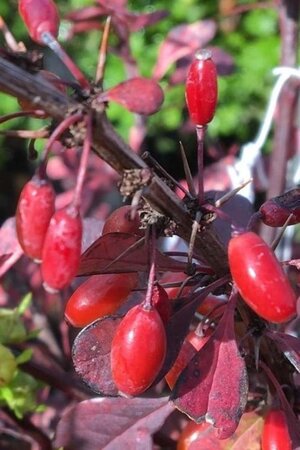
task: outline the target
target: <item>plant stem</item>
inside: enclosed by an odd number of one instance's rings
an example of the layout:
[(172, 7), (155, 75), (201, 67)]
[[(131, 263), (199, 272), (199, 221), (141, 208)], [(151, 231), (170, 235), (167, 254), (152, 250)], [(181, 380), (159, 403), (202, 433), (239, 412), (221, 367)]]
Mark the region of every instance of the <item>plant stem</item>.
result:
[(154, 284), (156, 276), (156, 238), (155, 227), (153, 224), (150, 228), (149, 239), (149, 258), (150, 268), (149, 272), (148, 285), (145, 299), (143, 303), (143, 307), (148, 310), (152, 309), (152, 304), (153, 292)]
[(83, 146), (77, 178), (73, 201), (73, 204), (77, 210), (80, 208), (81, 198), (84, 180), (86, 172), (90, 151), (92, 144), (92, 128), (91, 115), (89, 115), (85, 118), (86, 134)]
[(197, 124), (196, 128), (197, 138), (197, 153), (198, 175), (198, 196), (199, 206), (201, 206), (204, 202), (204, 181), (203, 177), (204, 167), (204, 139), (206, 130), (206, 126), (198, 126)]

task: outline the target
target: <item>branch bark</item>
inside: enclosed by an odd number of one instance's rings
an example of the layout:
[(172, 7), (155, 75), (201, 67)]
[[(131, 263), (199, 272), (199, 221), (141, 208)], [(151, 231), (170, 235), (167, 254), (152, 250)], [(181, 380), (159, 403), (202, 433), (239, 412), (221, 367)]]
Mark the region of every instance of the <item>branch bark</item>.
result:
[[(115, 131), (105, 115), (105, 111), (92, 107), (90, 102), (80, 103), (58, 91), (39, 75), (32, 75), (4, 58), (0, 58), (0, 90), (21, 99), (29, 100), (38, 108), (44, 110), (56, 120), (61, 121), (68, 115), (78, 111), (88, 112), (92, 111), (93, 117), (93, 149), (98, 156), (104, 160), (121, 175), (125, 169), (144, 169), (149, 166), (127, 145)], [(155, 209), (174, 220), (178, 226), (178, 235), (188, 242), (191, 232), (193, 219), (186, 209), (184, 205), (169, 187), (158, 177), (154, 175), (150, 183), (143, 192), (143, 196), (151, 205)], [(228, 272), (227, 256), (224, 247), (208, 225), (204, 230), (198, 233), (195, 242), (195, 253), (213, 268), (217, 275), (222, 275)]]

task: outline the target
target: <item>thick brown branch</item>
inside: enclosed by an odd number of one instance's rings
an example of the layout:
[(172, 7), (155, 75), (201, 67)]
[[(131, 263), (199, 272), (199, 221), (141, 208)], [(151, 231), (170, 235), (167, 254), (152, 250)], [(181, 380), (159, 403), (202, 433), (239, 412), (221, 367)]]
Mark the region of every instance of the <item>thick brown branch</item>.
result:
[[(75, 110), (88, 110), (88, 106), (78, 103), (58, 91), (40, 76), (30, 74), (0, 57), (0, 90), (22, 99), (30, 100), (40, 109), (44, 110), (57, 120), (61, 120)], [(147, 164), (121, 139), (107, 119), (104, 112), (93, 111), (94, 116), (93, 133), (93, 148), (95, 152), (121, 175), (125, 169), (138, 169), (147, 168)], [(149, 186), (145, 190), (143, 195), (153, 208), (163, 213), (174, 220), (178, 225), (178, 235), (188, 242), (193, 221), (183, 204), (169, 187), (158, 177), (154, 175)], [(195, 245), (195, 253), (211, 266), (218, 275), (228, 272), (226, 251), (209, 227), (197, 234)]]

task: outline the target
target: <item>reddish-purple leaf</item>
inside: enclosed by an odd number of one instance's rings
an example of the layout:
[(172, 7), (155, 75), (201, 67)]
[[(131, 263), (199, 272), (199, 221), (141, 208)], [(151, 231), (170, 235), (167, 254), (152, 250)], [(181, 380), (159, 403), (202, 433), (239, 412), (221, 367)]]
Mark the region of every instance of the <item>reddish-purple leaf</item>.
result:
[(127, 13), (125, 17), (126, 17), (126, 21), (129, 29), (132, 33), (138, 31), (143, 28), (146, 27), (150, 26), (160, 21), (169, 15), (169, 12), (165, 10), (160, 10), (145, 14), (139, 14)]
[(103, 6), (112, 10), (124, 10), (127, 6), (128, 1), (126, 0), (110, 0), (110, 2), (107, 2), (107, 0), (97, 0), (97, 3)]
[(55, 448), (62, 447), (66, 450), (142, 450), (153, 450), (153, 444), (151, 435), (159, 429), (173, 410), (172, 405), (168, 402), (168, 398), (163, 397), (161, 398), (135, 398), (131, 399), (119, 398), (99, 398), (83, 401), (67, 411), (59, 422), (56, 432), (56, 436), (54, 444)]
[(109, 316), (96, 321), (84, 328), (77, 336), (73, 344), (72, 353), (73, 363), (76, 371), (83, 381), (94, 391), (106, 396), (115, 396), (119, 393), (112, 379), (110, 359), (111, 343), (117, 327), (121, 320), (120, 316)]
[(271, 339), (290, 362), (294, 366), (296, 370), (300, 373), (300, 339), (296, 337), (283, 333), (270, 331), (266, 331), (265, 335), (266, 334), (270, 340)]
[(85, 21), (95, 19), (100, 17), (106, 13), (106, 8), (104, 8), (100, 6), (96, 7), (97, 6), (92, 6), (88, 7), (80, 8), (70, 12), (70, 13), (66, 14), (66, 19), (77, 22), (81, 21)]
[(199, 21), (192, 24), (186, 24), (178, 26), (172, 29), (167, 36), (160, 47), (157, 62), (154, 68), (153, 75), (155, 79), (161, 79), (164, 75), (170, 66), (172, 64), (178, 60), (188, 55), (193, 55), (196, 50), (206, 45), (215, 35), (217, 28), (216, 23), (212, 20), (202, 20), (204, 21)]
[(185, 304), (172, 315), (166, 327), (167, 341), (167, 352), (163, 366), (153, 384), (157, 384), (168, 372), (174, 363), (178, 355), (183, 342), (189, 331), (190, 322), (192, 321), (196, 310), (209, 294), (213, 292), (216, 288), (220, 286), (219, 282), (217, 281), (203, 288), (201, 292), (187, 297)]
[(153, 114), (159, 110), (164, 100), (164, 95), (162, 90), (158, 83), (155, 80), (141, 77), (135, 77), (121, 83), (105, 92), (98, 97), (99, 102), (108, 101), (115, 101), (130, 111), (138, 114), (149, 115)]
[[(124, 233), (108, 233), (95, 241), (85, 252), (81, 257), (81, 261), (78, 275), (82, 276), (106, 273), (123, 273), (143, 271), (149, 270), (148, 253), (143, 244), (128, 253), (106, 270), (106, 266), (116, 259), (132, 245), (136, 243), (141, 238)], [(156, 255), (156, 259), (158, 270), (185, 271), (186, 264), (163, 255), (157, 251)]]
[(247, 402), (248, 383), (245, 362), (239, 353), (234, 333), (234, 310), (230, 302), (215, 332), (204, 346), (190, 362), (179, 378), (175, 386), (172, 397), (174, 403), (177, 408), (191, 417), (197, 422), (207, 421), (212, 422), (217, 429), (216, 434), (221, 440), (230, 437), (236, 429)]

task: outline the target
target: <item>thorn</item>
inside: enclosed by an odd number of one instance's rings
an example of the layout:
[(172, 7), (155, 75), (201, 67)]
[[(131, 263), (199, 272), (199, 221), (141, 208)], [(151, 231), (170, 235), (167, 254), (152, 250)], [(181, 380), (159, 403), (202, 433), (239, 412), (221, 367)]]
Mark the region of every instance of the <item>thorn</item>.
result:
[(287, 219), (283, 226), (280, 230), (279, 234), (278, 235), (271, 244), (271, 246), (270, 246), (273, 251), (275, 251), (280, 241), (281, 240), (286, 229), (293, 217), (293, 213), (291, 213)]
[(156, 159), (151, 156), (149, 152), (144, 152), (142, 156), (142, 159), (149, 163), (158, 172), (164, 177), (168, 179), (174, 185), (184, 192), (185, 195), (191, 198), (192, 198), (191, 194), (176, 180), (158, 163)]
[(188, 251), (187, 274), (191, 274), (192, 271), (193, 273), (193, 263), (192, 265), (193, 253), (194, 245), (199, 226), (199, 223), (201, 219), (202, 214), (199, 210), (196, 215), (194, 222), (193, 220), (192, 230), (189, 243)]
[(95, 83), (99, 85), (102, 85), (103, 81), (105, 68), (106, 60), (107, 55), (108, 41), (110, 30), (111, 20), (111, 16), (108, 16), (105, 22), (105, 24), (103, 32), (99, 50), (98, 62), (96, 72)]
[(186, 155), (186, 154), (185, 150), (181, 141), (179, 142), (180, 146), (181, 156), (183, 164), (185, 175), (186, 180), (191, 196), (195, 198), (196, 196), (196, 191), (194, 185), (193, 179), (189, 165)]
[(215, 202), (215, 207), (219, 208), (221, 206), (228, 201), (233, 197), (242, 189), (251, 182), (254, 180), (251, 177), (250, 179), (244, 182), (239, 186), (228, 193), (227, 193)]

